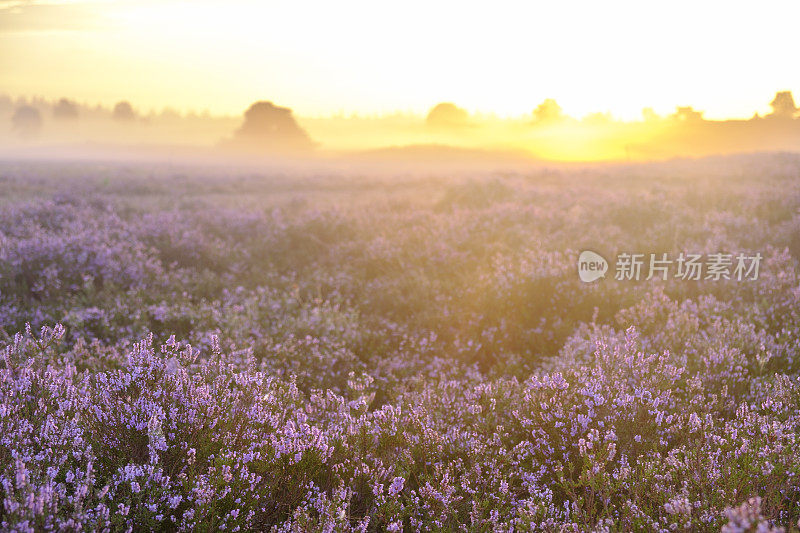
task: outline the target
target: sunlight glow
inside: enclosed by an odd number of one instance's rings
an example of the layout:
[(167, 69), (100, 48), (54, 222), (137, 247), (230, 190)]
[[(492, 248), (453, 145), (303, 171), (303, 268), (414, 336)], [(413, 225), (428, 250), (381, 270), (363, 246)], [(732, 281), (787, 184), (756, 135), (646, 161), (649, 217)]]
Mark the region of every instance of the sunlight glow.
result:
[[(142, 116), (169, 109), (238, 118), (255, 101), (266, 100), (292, 109), (303, 127), (326, 149), (365, 149), (404, 144), (446, 143), (461, 147), (520, 150), (549, 159), (634, 159), (654, 156), (654, 147), (642, 148), (652, 138), (661, 157), (684, 153), (694, 140), (669, 148), (670, 138), (654, 137), (666, 127), (656, 121), (642, 122), (644, 107), (654, 116), (671, 117), (679, 106), (691, 106), (709, 120), (746, 119), (771, 112), (768, 103), (776, 91), (800, 91), (800, 72), (789, 53), (796, 48), (794, 22), (800, 18), (800, 2), (769, 0), (759, 8), (713, 0), (645, 3), (632, 0), (543, 2), (500, 1), (489, 7), (451, 1), (386, 4), (360, 0), (338, 2), (233, 0), (228, 2), (205, 0), (0, 0), (0, 96), (66, 98), (91, 106), (128, 100)], [(481, 126), (479, 134), (470, 129), (442, 134), (423, 129), (425, 114), (439, 102), (453, 102)], [(551, 98), (568, 121), (532, 129), (537, 106)], [(229, 124), (208, 124), (207, 145), (233, 133)], [(138, 134), (129, 128), (126, 141), (149, 142), (155, 137), (152, 130)], [(682, 132), (702, 143), (708, 129), (689, 126)], [(728, 124), (720, 138), (736, 138), (736, 125)], [(706, 153), (730, 149), (714, 140)], [(179, 142), (197, 138), (192, 131)], [(753, 143), (735, 148), (754, 149)]]
[(785, 51), (795, 46), (793, 24), (800, 14), (800, 3), (771, 0), (755, 11), (751, 6), (721, 2), (664, 2), (657, 5), (632, 1), (500, 2), (488, 7), (454, 2), (404, 2), (401, 6), (357, 0), (344, 2), (170, 1), (105, 1), (99, 2), (2, 2), (0, 11), (0, 83), (11, 94), (39, 94), (51, 97), (67, 96), (110, 103), (125, 98), (151, 108), (207, 109), (217, 113), (238, 113), (255, 99), (267, 98), (284, 103), (304, 115), (324, 115), (337, 112), (380, 113), (402, 110), (424, 112), (437, 101), (455, 101), (468, 110), (511, 115), (527, 114), (544, 98), (556, 98), (568, 114), (579, 117), (593, 111), (609, 111), (618, 118), (637, 118), (645, 106), (665, 114), (681, 104), (704, 109), (708, 117), (746, 117), (764, 109), (764, 98), (776, 90), (800, 87), (800, 71), (785, 64)]

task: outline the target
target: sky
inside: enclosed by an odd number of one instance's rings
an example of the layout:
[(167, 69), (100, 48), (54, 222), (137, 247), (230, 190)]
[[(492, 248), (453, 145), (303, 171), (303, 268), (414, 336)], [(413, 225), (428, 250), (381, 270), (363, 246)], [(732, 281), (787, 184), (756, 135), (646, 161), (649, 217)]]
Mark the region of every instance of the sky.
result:
[(125, 99), (142, 111), (169, 108), (238, 115), (254, 101), (264, 99), (292, 108), (298, 115), (313, 116), (408, 112), (424, 113), (437, 102), (452, 101), (470, 111), (508, 116), (528, 115), (545, 98), (555, 98), (566, 113), (578, 118), (592, 112), (609, 112), (619, 119), (637, 119), (645, 106), (665, 115), (684, 104), (704, 111), (707, 118), (746, 118), (765, 111), (776, 90), (800, 90), (797, 23), (800, 18), (800, 2), (769, 0), (758, 2), (598, 0), (465, 2), (346, 0), (331, 1), (203, 0), (0, 0), (0, 94), (72, 98), (81, 102), (110, 104)]

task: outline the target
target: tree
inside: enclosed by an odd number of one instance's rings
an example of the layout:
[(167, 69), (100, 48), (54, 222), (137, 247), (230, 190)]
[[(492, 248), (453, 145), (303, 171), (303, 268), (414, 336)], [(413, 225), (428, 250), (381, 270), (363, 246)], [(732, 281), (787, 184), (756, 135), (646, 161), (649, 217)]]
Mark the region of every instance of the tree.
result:
[(553, 99), (545, 99), (533, 112), (535, 123), (550, 123), (559, 121), (565, 118), (563, 114), (562, 109), (558, 103)]
[(126, 121), (132, 121), (136, 118), (136, 114), (132, 107), (130, 103), (126, 101), (119, 101), (115, 106), (112, 113), (112, 116), (114, 120), (125, 122)]
[(439, 129), (457, 129), (469, 126), (469, 115), (467, 111), (449, 102), (444, 102), (436, 105), (430, 110), (426, 118), (426, 123), (428, 127)]
[(22, 105), (16, 109), (12, 117), (12, 127), (22, 138), (31, 138), (36, 136), (40, 133), (42, 126), (42, 118), (39, 110), (32, 106), (28, 105)]
[(243, 125), (234, 133), (234, 144), (240, 147), (262, 151), (301, 151), (310, 150), (314, 145), (307, 133), (297, 123), (290, 108), (275, 106), (272, 102), (260, 101), (251, 105), (245, 113)]
[(660, 116), (656, 113), (652, 107), (647, 107), (642, 110), (642, 119), (646, 122), (655, 122), (660, 120)]
[(79, 115), (78, 106), (73, 102), (65, 98), (61, 98), (53, 108), (53, 117), (59, 120), (72, 120), (77, 119)]
[(692, 106), (678, 106), (675, 113), (671, 117), (678, 121), (687, 122), (694, 122), (703, 120), (703, 112), (694, 110)]
[(779, 91), (773, 100), (770, 104), (773, 110), (773, 112), (768, 116), (787, 118), (792, 118), (796, 115), (798, 111), (791, 91)]
[(0, 94), (0, 116), (6, 112), (10, 111), (13, 107), (13, 102), (9, 96)]

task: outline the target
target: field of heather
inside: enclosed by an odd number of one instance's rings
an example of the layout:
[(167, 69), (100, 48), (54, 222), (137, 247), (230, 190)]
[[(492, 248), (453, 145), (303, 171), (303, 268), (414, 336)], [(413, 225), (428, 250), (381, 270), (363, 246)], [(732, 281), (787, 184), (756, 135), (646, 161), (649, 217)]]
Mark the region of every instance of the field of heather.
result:
[[(800, 156), (775, 154), (646, 164), (558, 167), (509, 172), (400, 172), (246, 171), (115, 164), (4, 162), (0, 166), (0, 525), (3, 531), (727, 531), (799, 531), (800, 502)], [(588, 249), (609, 260), (605, 277), (588, 283), (579, 279), (578, 256)], [(731, 264), (705, 262), (697, 280), (680, 274), (679, 256), (725, 254)], [(624, 255), (644, 254), (641, 280), (618, 268)], [(651, 255), (670, 260), (670, 269), (648, 277)], [(758, 270), (737, 271), (739, 257), (761, 257)]]

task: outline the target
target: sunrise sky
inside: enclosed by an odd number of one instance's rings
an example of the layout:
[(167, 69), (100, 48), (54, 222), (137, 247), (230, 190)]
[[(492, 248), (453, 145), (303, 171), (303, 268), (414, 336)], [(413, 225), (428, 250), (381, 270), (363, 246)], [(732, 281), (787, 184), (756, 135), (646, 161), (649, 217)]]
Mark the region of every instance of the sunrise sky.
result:
[(800, 3), (795, 0), (748, 3), (687, 0), (656, 2), (628, 1), (464, 2), (346, 0), (334, 2), (239, 0), (215, 1), (147, 0), (0, 0), (0, 94), (74, 98), (78, 101), (109, 104), (126, 98), (142, 109), (208, 110), (216, 114), (240, 114), (253, 100), (268, 99), (293, 108), (300, 116), (400, 111), (426, 112), (436, 102), (452, 101), (467, 109), (504, 116), (528, 114), (545, 98), (555, 98), (569, 115), (578, 116), (605, 110), (622, 119), (638, 118), (646, 106), (666, 115), (678, 105), (692, 105), (711, 118), (745, 118), (768, 109), (769, 98), (778, 90), (800, 90), (796, 26), (800, 18)]

